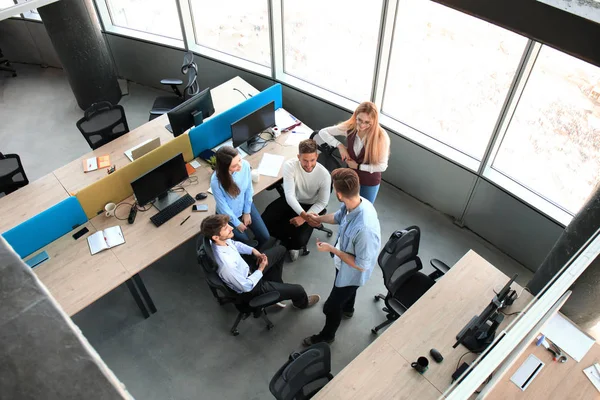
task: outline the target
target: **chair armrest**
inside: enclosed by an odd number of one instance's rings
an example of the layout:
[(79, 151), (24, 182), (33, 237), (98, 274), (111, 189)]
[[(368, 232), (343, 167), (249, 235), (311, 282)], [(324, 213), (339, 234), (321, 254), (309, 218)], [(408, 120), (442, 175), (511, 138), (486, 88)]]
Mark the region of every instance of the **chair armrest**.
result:
[(388, 300), (387, 305), (399, 316), (401, 316), (405, 311), (406, 313), (407, 308), (401, 304), (398, 300), (392, 297)]
[(254, 298), (249, 302), (249, 306), (256, 309), (263, 308), (274, 304), (278, 302), (280, 297), (280, 293), (276, 291), (272, 292), (269, 292), (261, 295)]
[(182, 85), (183, 83), (183, 81), (179, 79), (164, 79), (160, 81), (161, 84), (166, 85)]
[(435, 270), (432, 274), (429, 275), (429, 277), (435, 280), (447, 273), (450, 269), (448, 265), (441, 261), (437, 259), (432, 259), (431, 258), (430, 263)]
[(169, 109), (159, 108), (154, 109), (150, 110), (150, 115), (162, 115), (170, 111)]

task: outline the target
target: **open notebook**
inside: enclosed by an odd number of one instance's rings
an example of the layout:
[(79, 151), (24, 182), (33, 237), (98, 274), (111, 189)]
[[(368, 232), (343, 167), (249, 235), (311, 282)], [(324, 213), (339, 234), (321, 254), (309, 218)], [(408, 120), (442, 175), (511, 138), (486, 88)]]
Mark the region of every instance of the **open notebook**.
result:
[(103, 231), (99, 231), (88, 237), (87, 239), (91, 254), (93, 255), (99, 252), (125, 243), (125, 240), (120, 226), (115, 226), (106, 229)]

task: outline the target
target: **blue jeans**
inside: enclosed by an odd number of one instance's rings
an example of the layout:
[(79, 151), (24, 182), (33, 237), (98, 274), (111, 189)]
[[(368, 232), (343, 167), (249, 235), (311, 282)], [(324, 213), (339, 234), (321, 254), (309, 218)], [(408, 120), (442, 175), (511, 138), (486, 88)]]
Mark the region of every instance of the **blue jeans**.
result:
[(380, 186), (380, 184), (373, 186), (360, 185), (360, 195), (368, 200), (373, 204), (377, 196)]
[[(254, 204), (252, 204), (250, 214), (252, 222), (247, 229), (251, 230), (254, 235), (260, 246), (267, 242), (271, 238), (267, 228)], [(238, 241), (249, 241), (250, 239), (247, 232), (241, 232), (234, 226), (234, 239)]]

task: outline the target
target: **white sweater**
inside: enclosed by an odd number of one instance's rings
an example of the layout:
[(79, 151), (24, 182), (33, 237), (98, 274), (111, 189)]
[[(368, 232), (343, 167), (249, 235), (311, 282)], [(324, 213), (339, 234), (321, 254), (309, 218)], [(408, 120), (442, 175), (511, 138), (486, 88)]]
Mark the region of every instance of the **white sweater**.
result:
[(307, 212), (312, 213), (319, 213), (328, 205), (331, 188), (331, 177), (327, 169), (318, 162), (312, 172), (308, 173), (302, 168), (299, 159), (291, 159), (286, 161), (283, 167), (283, 186), (286, 200), (289, 206), (299, 215), (304, 211), (300, 204), (313, 204)]
[[(336, 147), (341, 143), (333, 136), (347, 136), (347, 132), (337, 126), (333, 126), (324, 128), (319, 131), (319, 135), (325, 142), (331, 146)], [(376, 172), (383, 172), (387, 169), (389, 156), (387, 151), (383, 156), (379, 163), (363, 164), (360, 165), (360, 170), (371, 173)], [(362, 150), (364, 146), (363, 142), (358, 135), (356, 135), (353, 148), (355, 154), (358, 156)]]

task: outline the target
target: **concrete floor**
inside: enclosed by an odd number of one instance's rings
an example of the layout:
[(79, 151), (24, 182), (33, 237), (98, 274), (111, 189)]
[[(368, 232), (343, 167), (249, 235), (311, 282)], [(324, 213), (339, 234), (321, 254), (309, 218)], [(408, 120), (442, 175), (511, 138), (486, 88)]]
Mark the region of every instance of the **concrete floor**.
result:
[[(140, 273), (159, 311), (145, 320), (124, 286), (117, 288), (72, 318), (105, 361), (136, 399), (271, 399), (268, 389), (269, 380), (291, 353), (299, 348), (303, 338), (320, 330), (324, 322), (321, 304), (309, 310), (296, 310), (290, 307), (270, 314), (276, 329), (268, 332), (261, 321), (249, 319), (240, 324), (238, 337), (230, 336), (229, 329), (237, 314), (232, 305), (219, 306), (208, 289), (195, 257), (195, 244), (192, 239)], [(20, 77), (8, 80), (1, 80), (0, 151), (17, 152), (28, 162), (30, 178), (35, 179), (88, 151), (86, 143), (75, 127), (75, 121), (83, 114), (77, 108), (62, 71), (18, 65)], [(518, 272), (521, 285), (531, 279), (531, 272), (470, 231), (458, 227), (446, 216), (387, 184), (383, 184), (376, 203), (384, 242), (394, 230), (417, 224), (422, 230), (420, 256), (429, 271), (429, 259), (438, 258), (452, 265), (471, 248), (508, 275)], [(371, 279), (358, 293), (355, 316), (351, 320), (343, 321), (332, 349), (333, 374), (337, 373), (364, 349), (374, 338), (369, 329), (386, 319), (379, 303), (373, 302), (373, 295), (385, 292), (380, 269), (376, 267)], [(310, 243), (311, 254), (284, 266), (284, 281), (302, 284), (309, 293), (318, 293), (325, 300), (332, 286), (334, 269), (329, 255), (315, 251), (314, 237), (327, 238), (317, 231)], [(130, 125), (134, 128), (145, 121), (156, 90), (130, 84), (130, 95), (123, 99)], [(276, 193), (264, 192), (255, 198), (259, 211), (275, 198)], [(329, 205), (330, 212), (336, 210), (339, 204), (333, 195)], [(30, 145), (38, 137), (47, 138), (39, 145)], [(40, 93), (44, 95), (24, 96), (28, 93)]]

